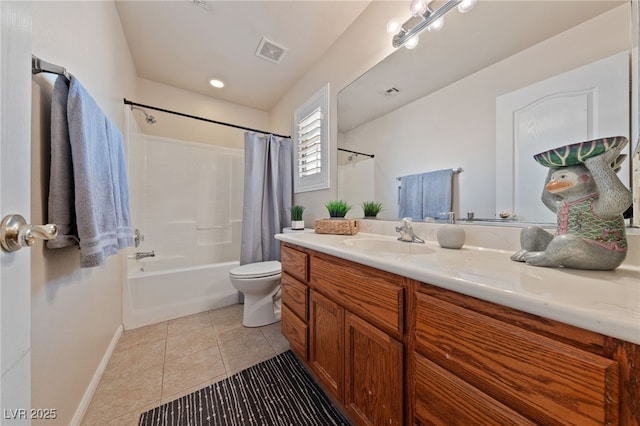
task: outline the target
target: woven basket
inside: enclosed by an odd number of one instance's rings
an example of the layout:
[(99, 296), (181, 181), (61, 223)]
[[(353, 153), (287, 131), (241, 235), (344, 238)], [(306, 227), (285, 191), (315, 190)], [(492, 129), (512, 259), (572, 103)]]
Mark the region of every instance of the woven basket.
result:
[(352, 235), (358, 234), (359, 228), (358, 221), (354, 219), (319, 219), (315, 221), (315, 233), (322, 234)]

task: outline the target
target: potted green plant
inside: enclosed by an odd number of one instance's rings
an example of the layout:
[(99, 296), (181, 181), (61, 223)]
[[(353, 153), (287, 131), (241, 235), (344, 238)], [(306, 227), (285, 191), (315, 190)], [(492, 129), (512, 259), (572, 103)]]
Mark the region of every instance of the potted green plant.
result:
[(331, 218), (344, 218), (349, 210), (353, 207), (342, 200), (334, 200), (326, 203), (325, 206), (327, 209)]
[(290, 208), (291, 214), (291, 228), (294, 230), (302, 230), (305, 226), (303, 218), (303, 213), (306, 207), (299, 205), (294, 205)]
[(363, 202), (362, 206), (364, 213), (364, 217), (367, 218), (376, 218), (377, 215), (383, 210), (382, 205), (381, 203), (373, 201), (367, 201)]

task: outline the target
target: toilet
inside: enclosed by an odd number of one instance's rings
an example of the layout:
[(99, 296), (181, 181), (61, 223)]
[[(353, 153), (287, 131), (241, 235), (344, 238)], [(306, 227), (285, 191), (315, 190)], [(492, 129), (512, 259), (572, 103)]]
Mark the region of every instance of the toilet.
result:
[(277, 261), (263, 261), (244, 265), (231, 269), (229, 273), (230, 280), (235, 289), (244, 294), (243, 326), (248, 327), (259, 327), (274, 323), (280, 320), (280, 297), (281, 263)]

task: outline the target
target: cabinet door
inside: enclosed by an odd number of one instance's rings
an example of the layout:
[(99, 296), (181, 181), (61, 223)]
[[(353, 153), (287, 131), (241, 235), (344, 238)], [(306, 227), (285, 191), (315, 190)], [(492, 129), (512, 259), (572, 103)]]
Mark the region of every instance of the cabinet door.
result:
[(345, 404), (350, 416), (362, 425), (403, 425), (403, 348), (402, 344), (360, 318), (346, 311), (345, 316), (346, 339), (345, 344), (345, 371), (346, 375)]
[(332, 301), (316, 292), (310, 291), (309, 347), (309, 362), (312, 369), (322, 383), (341, 403), (344, 399), (344, 309)]

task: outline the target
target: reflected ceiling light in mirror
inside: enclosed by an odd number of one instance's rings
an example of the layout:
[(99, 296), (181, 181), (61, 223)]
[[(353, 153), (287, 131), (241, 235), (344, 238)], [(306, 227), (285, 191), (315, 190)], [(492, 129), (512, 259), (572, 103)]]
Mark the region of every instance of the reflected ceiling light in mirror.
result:
[[(426, 28), (430, 31), (436, 31), (443, 27), (443, 16), (458, 5), (458, 10), (462, 13), (469, 11), (475, 4), (477, 0), (447, 0), (443, 5), (433, 11), (429, 6), (432, 0), (411, 0), (410, 9), (412, 16), (400, 26), (393, 38), (393, 47), (399, 47), (405, 45), (415, 36)], [(389, 31), (389, 24), (386, 29)]]

